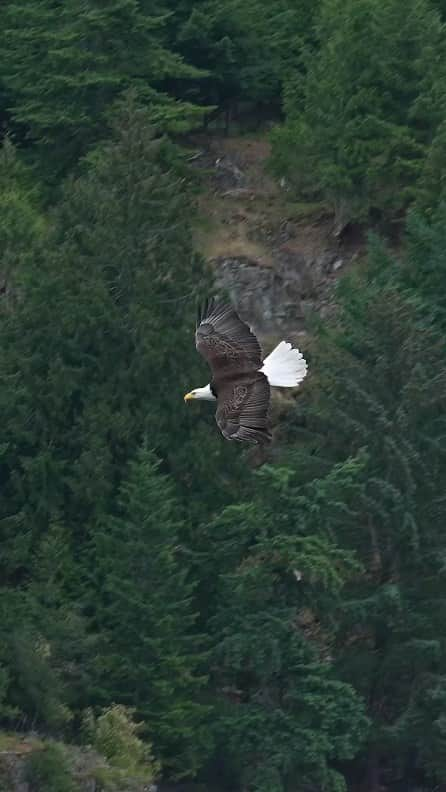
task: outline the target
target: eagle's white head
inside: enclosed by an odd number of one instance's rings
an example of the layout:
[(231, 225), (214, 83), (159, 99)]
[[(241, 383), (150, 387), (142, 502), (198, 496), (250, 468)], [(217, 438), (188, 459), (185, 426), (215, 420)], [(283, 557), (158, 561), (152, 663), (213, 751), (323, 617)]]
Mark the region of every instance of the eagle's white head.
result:
[(211, 389), (210, 384), (209, 384), (204, 387), (195, 389), (191, 391), (184, 396), (184, 401), (195, 399), (208, 400), (214, 401), (216, 398)]

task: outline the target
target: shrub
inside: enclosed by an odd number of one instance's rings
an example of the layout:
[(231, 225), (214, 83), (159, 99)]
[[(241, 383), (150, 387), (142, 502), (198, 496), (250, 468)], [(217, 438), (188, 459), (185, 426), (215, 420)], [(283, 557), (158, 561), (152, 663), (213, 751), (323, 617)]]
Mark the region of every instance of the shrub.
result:
[(43, 750), (32, 753), (29, 758), (27, 764), (27, 779), (31, 786), (32, 792), (79, 792), (79, 787), (73, 777), (71, 765), (68, 756), (67, 752), (62, 745), (54, 742), (49, 742)]
[(104, 788), (113, 788), (113, 782), (125, 777), (148, 783), (152, 782), (160, 770), (159, 764), (153, 760), (150, 744), (143, 741), (138, 735), (140, 725), (133, 720), (133, 709), (120, 705), (112, 705), (95, 718), (91, 710), (87, 710), (84, 716), (84, 730), (93, 746), (107, 761), (111, 767), (104, 769), (104, 774), (100, 773)]

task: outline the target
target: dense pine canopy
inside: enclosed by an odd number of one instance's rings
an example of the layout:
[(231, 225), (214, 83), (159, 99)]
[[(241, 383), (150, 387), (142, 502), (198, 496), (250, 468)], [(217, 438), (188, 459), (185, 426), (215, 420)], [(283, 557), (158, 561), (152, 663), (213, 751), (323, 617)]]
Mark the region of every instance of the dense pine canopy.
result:
[[(38, 733), (47, 746), (29, 765), (35, 791), (80, 792), (79, 782), (67, 766), (63, 744), (93, 745), (111, 764), (96, 788), (111, 791), (129, 774), (145, 783), (155, 779), (196, 779), (212, 792), (340, 792), (344, 789), (441, 789), (446, 769), (446, 388), (445, 3), (438, 0), (162, 0), (84, 0), (77, 2), (4, 0), (0, 49), (0, 598), (0, 727), (3, 732)], [(184, 154), (195, 133), (242, 132), (268, 118), (258, 135), (271, 143), (270, 167), (295, 202), (313, 202), (331, 217), (335, 236), (354, 223), (373, 230), (367, 259), (338, 281), (329, 318), (312, 320), (307, 343), (310, 375), (298, 399), (291, 401), (265, 464), (218, 436), (209, 412), (183, 408), (182, 394), (209, 376), (194, 347), (195, 302), (213, 290), (213, 270), (193, 246), (198, 184)]]

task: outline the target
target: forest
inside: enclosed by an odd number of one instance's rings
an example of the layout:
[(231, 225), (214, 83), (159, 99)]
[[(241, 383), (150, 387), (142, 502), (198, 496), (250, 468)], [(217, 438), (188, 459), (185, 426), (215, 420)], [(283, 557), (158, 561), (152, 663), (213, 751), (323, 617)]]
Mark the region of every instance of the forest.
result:
[[(97, 0), (2, 0), (0, 46), (0, 790), (4, 792), (136, 792), (149, 789), (207, 792), (445, 792), (446, 778), (446, 7), (444, 0)], [(220, 437), (212, 410), (184, 406), (182, 395), (210, 377), (194, 343), (196, 303), (215, 291), (213, 266), (195, 242), (204, 183), (191, 154), (194, 136), (259, 135), (269, 145), (268, 177), (284, 184), (291, 199), (330, 218), (334, 238), (356, 228), (367, 237), (367, 253), (336, 281), (329, 315), (309, 315), (302, 347), (310, 374), (276, 419), (273, 442), (259, 465), (251, 451)], [(20, 758), (24, 786), (14, 788), (6, 756)]]

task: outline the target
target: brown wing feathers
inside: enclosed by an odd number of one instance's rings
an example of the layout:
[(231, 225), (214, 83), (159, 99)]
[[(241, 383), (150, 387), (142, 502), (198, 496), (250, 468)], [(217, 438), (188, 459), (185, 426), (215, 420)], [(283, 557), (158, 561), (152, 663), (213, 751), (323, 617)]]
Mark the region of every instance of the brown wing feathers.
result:
[(208, 362), (211, 367), (215, 379), (223, 368), (229, 367), (240, 370), (255, 370), (261, 366), (261, 348), (255, 336), (230, 305), (211, 299), (206, 302), (203, 308), (199, 313), (196, 335), (196, 345), (198, 350)]
[(258, 443), (266, 442), (271, 439), (268, 430), (268, 413), (270, 397), (270, 388), (267, 378), (259, 370), (262, 364), (262, 355), (260, 346), (255, 336), (230, 305), (212, 299), (207, 301), (198, 315), (196, 338), (197, 349), (210, 365), (218, 401), (216, 420), (223, 435), (228, 439)]

